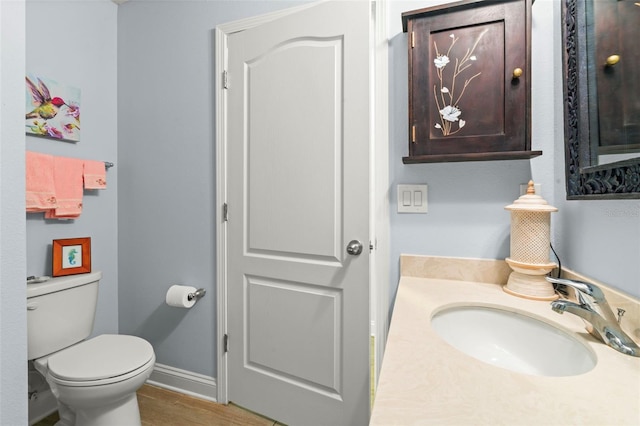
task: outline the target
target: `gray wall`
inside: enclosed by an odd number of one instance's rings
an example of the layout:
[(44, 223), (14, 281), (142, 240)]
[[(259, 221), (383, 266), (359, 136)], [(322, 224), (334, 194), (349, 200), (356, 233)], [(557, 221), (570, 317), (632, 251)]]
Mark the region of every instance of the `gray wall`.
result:
[(28, 150), (60, 156), (114, 162), (116, 166), (107, 172), (107, 190), (84, 191), (82, 215), (77, 219), (66, 221), (44, 219), (43, 213), (27, 214), (27, 275), (52, 275), (51, 243), (53, 239), (84, 237), (91, 237), (92, 269), (102, 271), (94, 334), (118, 333), (118, 276), (117, 253), (118, 225), (117, 207), (118, 201), (117, 122), (117, 5), (108, 0), (81, 2), (70, 0), (45, 1), (41, 0), (27, 0), (26, 5), (26, 72), (79, 88), (81, 92), (81, 133), (79, 142), (68, 142), (31, 136), (26, 136), (26, 146)]
[(17, 425), (26, 424), (27, 413), (26, 306), (24, 283), (26, 268), (24, 202), (24, 123), (23, 118), (24, 108), (25, 8), (23, 2), (0, 2), (0, 274), (0, 425)]
[[(291, 2), (257, 1), (173, 1), (155, 2), (128, 2), (119, 7), (118, 23), (119, 169), (123, 184), (119, 190), (119, 261), (120, 283), (119, 296), (120, 332), (141, 335), (153, 344), (159, 363), (213, 377), (216, 373), (215, 314), (215, 145), (214, 32), (216, 25), (295, 5)], [(206, 288), (208, 295), (189, 310), (168, 307), (164, 302), (167, 289), (174, 283)]]
[(640, 200), (608, 201), (562, 201), (558, 207), (560, 208), (561, 225), (555, 234), (559, 249), (564, 256), (563, 261), (567, 266), (588, 276), (614, 286), (636, 297), (640, 297)]
[[(407, 87), (407, 36), (402, 30), (400, 17), (403, 12), (444, 3), (440, 0), (426, 1), (393, 1), (389, 3), (390, 73), (390, 125), (391, 277), (391, 296), (393, 301), (399, 275), (398, 261), (401, 253), (443, 256), (489, 258), (504, 258), (509, 256), (510, 214), (503, 208), (519, 197), (519, 185), (531, 179), (542, 185), (542, 196), (552, 205), (557, 204), (554, 188), (554, 160), (557, 154), (554, 145), (563, 143), (555, 135), (558, 126), (562, 128), (562, 116), (554, 117), (555, 104), (561, 102), (562, 93), (556, 91), (556, 81), (559, 77), (559, 46), (556, 31), (559, 27), (559, 16), (554, 15), (554, 1), (538, 0), (533, 8), (532, 33), (532, 150), (543, 150), (543, 156), (528, 160), (427, 164), (404, 165), (400, 159), (408, 154), (407, 118), (408, 114)], [(398, 214), (396, 185), (402, 183), (428, 183), (428, 214)]]
[[(215, 377), (215, 261), (214, 236), (215, 199), (213, 33), (215, 25), (291, 5), (278, 2), (183, 2), (165, 2), (129, 2), (119, 7), (119, 170), (123, 184), (119, 192), (120, 210), (119, 267), (121, 284), (119, 298), (120, 332), (139, 334), (153, 342), (159, 363)], [(410, 165), (403, 165), (400, 158), (406, 154), (407, 78), (406, 34), (401, 31), (400, 13), (437, 4), (441, 1), (394, 1), (389, 2), (390, 76), (390, 99), (391, 297), (395, 294), (398, 276), (398, 260), (401, 253), (468, 257), (503, 258), (509, 255), (510, 215), (503, 208), (519, 196), (519, 185), (532, 178), (542, 185), (542, 195), (561, 210), (552, 216), (553, 241), (565, 265), (639, 295), (640, 291), (632, 283), (637, 277), (637, 240), (620, 239), (618, 235), (630, 232), (623, 220), (604, 220), (593, 202), (565, 202), (564, 187), (560, 12), (559, 1), (538, 0), (533, 8), (532, 99), (532, 149), (545, 151), (543, 156), (532, 160)], [(429, 213), (425, 215), (396, 214), (395, 196), (397, 183), (427, 183), (429, 187)], [(596, 274), (593, 250), (582, 249), (583, 237), (574, 244), (575, 226), (601, 245), (617, 246), (624, 260), (617, 261), (615, 273)], [(163, 302), (166, 289), (175, 282), (207, 288), (209, 294), (193, 310), (182, 311), (166, 307)], [(607, 228), (602, 232), (584, 231), (597, 225)]]
[[(425, 1), (392, 1), (389, 6), (390, 70), (390, 128), (391, 232), (392, 294), (395, 290), (398, 276), (397, 262), (401, 253), (470, 257), (503, 258), (509, 256), (509, 214), (502, 208), (519, 196), (519, 185), (531, 179), (542, 184), (542, 197), (560, 210), (552, 215), (552, 242), (562, 261), (562, 265), (639, 297), (640, 293), (640, 200), (566, 201), (565, 183), (561, 48), (562, 44), (560, 1), (537, 0), (532, 9), (532, 150), (543, 150), (543, 156), (528, 161), (403, 165), (400, 158), (408, 153), (406, 128), (407, 102), (406, 34), (401, 33), (400, 16), (401, 12), (422, 8), (443, 2)], [(396, 183), (429, 183), (429, 213), (425, 215), (396, 214)]]

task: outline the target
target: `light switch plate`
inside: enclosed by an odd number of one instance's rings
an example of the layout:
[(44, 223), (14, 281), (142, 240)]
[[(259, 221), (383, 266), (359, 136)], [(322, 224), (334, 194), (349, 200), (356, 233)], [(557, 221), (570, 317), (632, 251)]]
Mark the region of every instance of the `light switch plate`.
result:
[(427, 184), (399, 184), (397, 187), (397, 194), (398, 202), (397, 213), (427, 213)]

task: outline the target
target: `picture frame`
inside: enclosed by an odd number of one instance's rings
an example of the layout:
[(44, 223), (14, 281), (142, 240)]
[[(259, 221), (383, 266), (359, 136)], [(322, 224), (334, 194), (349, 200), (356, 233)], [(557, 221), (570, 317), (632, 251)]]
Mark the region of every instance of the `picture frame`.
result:
[(52, 258), (53, 262), (52, 275), (55, 277), (78, 274), (87, 273), (91, 272), (91, 237), (84, 237), (82, 238), (74, 238), (53, 240), (52, 247)]
[(80, 142), (80, 102), (81, 94), (79, 88), (60, 83), (48, 78), (30, 73), (25, 76), (26, 86), (26, 95), (25, 118), (26, 134), (65, 141), (74, 142)]

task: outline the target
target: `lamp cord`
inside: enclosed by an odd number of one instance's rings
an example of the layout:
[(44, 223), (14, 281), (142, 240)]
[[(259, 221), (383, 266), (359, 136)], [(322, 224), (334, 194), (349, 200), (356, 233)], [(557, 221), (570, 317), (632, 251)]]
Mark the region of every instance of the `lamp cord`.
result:
[(550, 244), (551, 249), (558, 262), (558, 270), (557, 277), (555, 278), (560, 278), (562, 270), (561, 261), (559, 257), (554, 249), (552, 244)]

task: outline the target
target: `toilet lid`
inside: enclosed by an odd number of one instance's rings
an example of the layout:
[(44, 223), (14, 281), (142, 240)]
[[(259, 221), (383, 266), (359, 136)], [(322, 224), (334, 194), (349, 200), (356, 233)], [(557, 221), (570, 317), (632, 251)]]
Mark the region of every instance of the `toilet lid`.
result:
[(48, 370), (51, 375), (64, 380), (75, 381), (90, 381), (104, 379), (123, 375), (139, 368), (149, 362), (154, 355), (152, 346), (145, 340), (135, 336), (123, 335), (101, 335), (63, 350), (48, 358)]

